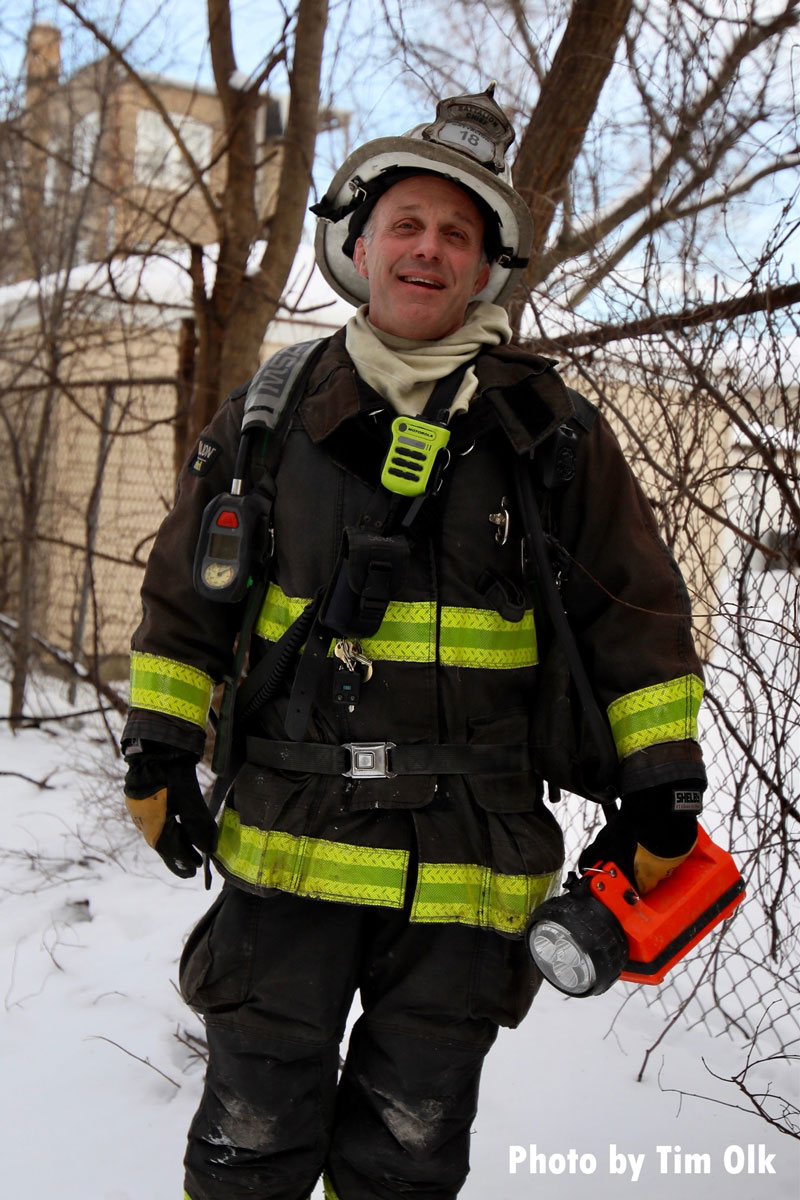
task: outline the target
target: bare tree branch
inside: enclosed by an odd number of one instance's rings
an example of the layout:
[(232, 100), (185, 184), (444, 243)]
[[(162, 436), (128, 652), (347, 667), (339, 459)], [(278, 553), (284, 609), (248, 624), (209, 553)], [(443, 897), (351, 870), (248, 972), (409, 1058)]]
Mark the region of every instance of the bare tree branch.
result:
[(525, 346), (538, 352), (554, 353), (586, 347), (600, 347), (616, 341), (634, 339), (694, 328), (702, 325), (727, 323), (741, 316), (760, 312), (771, 313), (800, 304), (800, 284), (795, 283), (766, 288), (762, 291), (751, 291), (742, 296), (696, 306), (674, 313), (654, 314), (616, 325), (607, 324), (566, 334), (526, 339)]

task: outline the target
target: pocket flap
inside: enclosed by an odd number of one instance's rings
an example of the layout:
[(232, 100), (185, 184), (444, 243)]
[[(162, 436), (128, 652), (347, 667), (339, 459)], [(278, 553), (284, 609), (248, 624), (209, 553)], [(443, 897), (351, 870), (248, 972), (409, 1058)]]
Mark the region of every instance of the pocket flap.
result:
[[(488, 774), (470, 774), (468, 782), (474, 798), (481, 807), (490, 812), (521, 812), (535, 810), (541, 794), (540, 785), (534, 772), (528, 771)], [(470, 745), (527, 745), (529, 734), (529, 717), (526, 710), (516, 709), (500, 713), (474, 718), (470, 722)]]

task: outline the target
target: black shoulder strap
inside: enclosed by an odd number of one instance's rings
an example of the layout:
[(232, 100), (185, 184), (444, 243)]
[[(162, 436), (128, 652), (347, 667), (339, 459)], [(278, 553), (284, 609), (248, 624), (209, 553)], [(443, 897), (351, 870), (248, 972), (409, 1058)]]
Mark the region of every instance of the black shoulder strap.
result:
[[(309, 632), (294, 679), (285, 721), (286, 734), (293, 741), (300, 741), (305, 736), (313, 703), (332, 637), (371, 636), (379, 627), (391, 597), (397, 594), (406, 570), (412, 526), (428, 496), (427, 491), (413, 500), (398, 529), (399, 496), (380, 483), (370, 498), (356, 525), (345, 528), (341, 551), (315, 620)], [(446, 420), (450, 406), (470, 365), (470, 360), (436, 382), (420, 418), (427, 421)]]
[(294, 409), (302, 393), (303, 385), (319, 355), (330, 339), (317, 339), (284, 347), (263, 363), (248, 383), (233, 393), (233, 397), (240, 396), (245, 389), (245, 404), (231, 490), (236, 495), (242, 494), (244, 477), (255, 437), (258, 432), (267, 435), (264, 464), (268, 473), (274, 476)]
[(598, 408), (574, 389), (566, 388), (574, 411), (569, 419), (573, 424), (562, 423), (535, 447), (532, 458), (534, 485), (546, 493), (558, 491), (570, 482), (575, 474), (580, 439), (586, 433), (590, 432), (599, 413)]
[(257, 428), (272, 432), (277, 428), (289, 398), (298, 396), (302, 382), (328, 339), (315, 339), (284, 347), (274, 354), (260, 366), (248, 384), (242, 426), (243, 433), (253, 428)]
[[(235, 483), (243, 477), (253, 438), (258, 431), (268, 434), (264, 464), (269, 475), (274, 478), (292, 415), (303, 393), (303, 386), (329, 338), (302, 342), (282, 348), (263, 363), (247, 385), (241, 440), (234, 473)], [(251, 588), (239, 637), (232, 674), (226, 678), (217, 725), (213, 767), (218, 776), (213, 792), (212, 812), (216, 813), (232, 780), (231, 768), (237, 691), (250, 641), (260, 610), (267, 584), (266, 571)], [(255, 691), (264, 686), (268, 675), (263, 670), (259, 678), (253, 680)]]
[[(612, 778), (618, 762), (610, 728), (598, 705), (576, 641), (560, 597), (549, 558), (531, 475), (531, 462), (521, 454), (516, 460), (517, 489), (526, 539), (531, 551), (542, 598), (555, 633), (562, 646), (591, 737), (595, 745), (599, 777), (605, 781)], [(604, 798), (601, 791), (598, 796), (609, 819), (615, 810), (612, 804), (607, 807), (603, 800), (610, 803), (610, 795)]]
[(567, 387), (567, 391), (573, 406), (574, 418), (585, 432), (590, 432), (599, 414), (599, 409), (577, 390)]

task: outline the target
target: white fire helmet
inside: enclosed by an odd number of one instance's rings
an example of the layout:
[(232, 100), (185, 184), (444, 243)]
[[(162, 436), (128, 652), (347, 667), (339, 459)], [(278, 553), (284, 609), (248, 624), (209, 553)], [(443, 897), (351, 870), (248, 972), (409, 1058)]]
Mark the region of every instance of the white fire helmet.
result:
[(494, 83), (483, 93), (439, 100), (433, 124), (417, 126), (402, 136), (381, 138), (368, 142), (350, 154), (334, 177), (324, 198), (310, 209), (318, 218), (315, 245), (317, 262), (326, 280), (340, 296), (357, 307), (369, 301), (369, 282), (358, 273), (352, 259), (354, 245), (377, 200), (393, 184), (411, 176), (433, 174), (448, 179), (467, 190), (483, 215), (485, 226), (484, 241), (491, 268), (488, 284), (473, 299), (501, 303), (510, 295), (527, 264), (532, 242), (533, 224), (528, 206), (512, 186), (506, 151), (516, 136), (509, 120), (493, 99)]

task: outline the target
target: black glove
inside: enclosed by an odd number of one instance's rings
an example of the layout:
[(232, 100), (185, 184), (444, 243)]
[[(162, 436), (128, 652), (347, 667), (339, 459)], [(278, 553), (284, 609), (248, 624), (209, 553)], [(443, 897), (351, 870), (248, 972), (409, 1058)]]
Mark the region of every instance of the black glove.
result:
[(217, 840), (217, 826), (203, 798), (196, 776), (197, 756), (159, 743), (144, 741), (140, 750), (127, 752), (128, 769), (124, 787), (127, 808), (134, 822), (150, 845), (157, 851), (172, 872), (182, 878), (193, 877), (203, 860), (197, 850), (207, 854), (213, 853)]
[(583, 851), (578, 862), (579, 869), (584, 872), (599, 862), (613, 861), (641, 895), (649, 892), (688, 857), (697, 839), (697, 812), (701, 811), (704, 782), (689, 780), (655, 787), (623, 796), (619, 814), (609, 822)]

